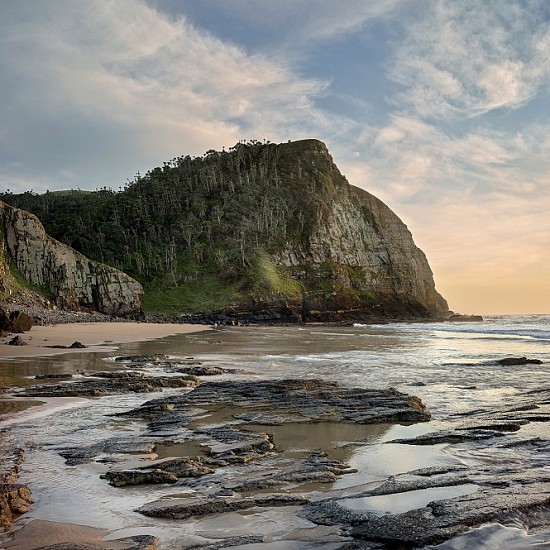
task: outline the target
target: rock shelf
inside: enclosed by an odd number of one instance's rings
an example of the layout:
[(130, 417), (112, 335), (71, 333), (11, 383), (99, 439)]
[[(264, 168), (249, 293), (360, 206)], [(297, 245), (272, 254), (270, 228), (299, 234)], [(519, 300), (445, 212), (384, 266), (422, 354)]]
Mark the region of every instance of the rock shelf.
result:
[[(355, 435), (341, 444), (370, 446), (372, 430), (382, 426), (430, 422), (430, 414), (419, 398), (391, 389), (380, 390), (344, 386), (339, 383), (312, 378), (260, 379), (251, 380), (232, 375), (216, 380), (201, 378), (226, 374), (208, 365), (194, 365), (192, 357), (179, 362), (162, 355), (118, 358), (121, 370), (100, 372), (63, 383), (42, 384), (25, 389), (24, 395), (101, 395), (171, 388), (168, 395), (144, 401), (141, 405), (104, 418), (114, 431), (105, 431), (106, 438), (89, 444), (55, 449), (72, 467), (94, 462), (105, 482), (117, 487), (147, 485), (152, 499), (135, 510), (139, 514), (178, 521), (249, 510), (281, 509), (339, 534), (342, 549), (367, 549), (416, 548), (440, 543), (486, 522), (515, 522), (518, 517), (527, 528), (539, 526), (550, 511), (550, 478), (546, 457), (550, 455), (550, 441), (529, 427), (550, 421), (550, 387), (515, 394), (513, 404), (501, 407), (479, 407), (457, 413), (444, 422), (430, 424), (411, 437), (385, 438), (384, 448), (395, 446), (396, 453), (415, 452), (416, 447), (457, 448), (475, 460), (416, 469), (395, 475), (376, 484), (352, 484), (336, 490), (330, 489), (339, 478), (357, 472), (346, 463), (347, 452), (339, 453), (338, 448), (316, 449), (303, 444), (291, 449), (280, 440), (287, 434), (299, 429), (324, 430), (351, 425)], [(261, 535), (252, 533), (246, 536), (229, 536), (223, 541), (187, 547), (210, 549), (265, 542)], [(9, 493), (16, 480), (6, 477), (4, 485), (12, 514), (21, 512), (33, 502), (30, 493)], [(372, 503), (383, 497), (389, 499), (390, 513), (381, 513)], [(125, 424), (124, 418), (139, 428), (139, 436), (122, 428), (116, 431), (116, 423)], [(192, 374), (181, 376), (179, 369), (201, 367)], [(152, 365), (157, 377), (146, 373)], [(408, 509), (402, 509), (403, 501), (412, 503)]]

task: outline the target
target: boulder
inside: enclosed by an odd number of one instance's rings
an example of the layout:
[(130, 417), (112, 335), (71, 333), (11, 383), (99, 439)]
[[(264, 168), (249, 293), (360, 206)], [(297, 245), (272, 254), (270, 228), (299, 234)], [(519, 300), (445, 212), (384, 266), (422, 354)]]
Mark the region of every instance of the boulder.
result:
[(24, 312), (20, 311), (14, 311), (10, 313), (9, 318), (12, 324), (12, 332), (20, 333), (29, 331), (33, 327), (34, 323), (33, 318)]
[(542, 361), (537, 359), (530, 359), (526, 357), (511, 357), (507, 358), (497, 360), (497, 363), (503, 366), (512, 366), (530, 364), (542, 364)]
[(18, 346), (27, 345), (27, 342), (23, 341), (20, 336), (15, 336), (15, 337), (10, 340), (9, 339), (8, 345)]
[(6, 332), (8, 333), (13, 331), (13, 326), (8, 314), (7, 313), (4, 309), (0, 307), (0, 331), (2, 332)]

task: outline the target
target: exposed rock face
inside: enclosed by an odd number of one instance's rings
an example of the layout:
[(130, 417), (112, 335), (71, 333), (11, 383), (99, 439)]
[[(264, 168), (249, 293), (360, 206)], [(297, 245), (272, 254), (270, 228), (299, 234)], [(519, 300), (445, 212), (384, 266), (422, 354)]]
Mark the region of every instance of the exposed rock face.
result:
[[(314, 268), (316, 278), (339, 279), (344, 286), (359, 291), (371, 291), (386, 297), (396, 297), (415, 306), (414, 301), (430, 315), (442, 315), (448, 312), (447, 302), (436, 290), (432, 272), (425, 255), (415, 244), (411, 233), (407, 227), (391, 209), (373, 195), (362, 189), (349, 185), (334, 164), (325, 145), (315, 140), (304, 141), (305, 156), (323, 157), (336, 185), (336, 192), (328, 203), (330, 210), (317, 217), (317, 222), (304, 248), (291, 245), (277, 258), (278, 263), (289, 267)], [(310, 309), (323, 309), (323, 304), (310, 303)], [(343, 303), (339, 309), (345, 309), (347, 304)]]
[[(513, 405), (501, 407), (473, 408), (460, 414), (441, 431), (421, 435), (413, 438), (389, 440), (387, 445), (438, 445), (443, 443), (459, 446), (464, 457), (467, 449), (478, 457), (486, 456), (491, 459), (417, 469), (392, 476), (380, 485), (341, 499), (329, 499), (311, 503), (305, 510), (304, 517), (321, 525), (342, 525), (355, 541), (342, 548), (375, 548), (379, 549), (422, 548), (453, 538), (471, 528), (494, 522), (508, 526), (521, 525), (530, 536), (535, 535), (537, 528), (541, 528), (541, 540), (547, 541), (547, 511), (550, 504), (550, 479), (546, 467), (550, 441), (546, 438), (532, 437), (528, 430), (522, 431), (522, 427), (532, 423), (548, 423), (550, 419), (548, 408), (550, 388), (545, 387), (515, 395)], [(457, 542), (448, 546), (454, 548), (472, 548), (484, 546), (474, 543), (469, 545)], [(387, 510), (376, 507), (375, 501), (383, 495)], [(397, 506), (399, 502), (412, 503), (401, 508)], [(503, 548), (512, 547), (503, 542)]]
[(11, 259), (28, 282), (41, 287), (47, 287), (53, 294), (59, 307), (66, 309), (90, 308), (111, 315), (123, 316), (139, 314), (141, 310), (141, 300), (143, 289), (139, 283), (119, 270), (90, 260), (70, 247), (48, 236), (39, 220), (33, 215), (25, 211), (11, 207), (0, 201), (0, 230), (2, 234), (2, 243), (6, 256)]

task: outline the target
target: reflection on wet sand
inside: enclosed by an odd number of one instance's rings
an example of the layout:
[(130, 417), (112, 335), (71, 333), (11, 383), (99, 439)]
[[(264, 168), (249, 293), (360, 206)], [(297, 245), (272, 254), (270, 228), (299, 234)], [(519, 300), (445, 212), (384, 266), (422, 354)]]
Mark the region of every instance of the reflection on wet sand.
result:
[(7, 397), (4, 398), (0, 398), (0, 420), (2, 420), (4, 416), (10, 415), (10, 416), (21, 412), (31, 407), (43, 405), (45, 403), (44, 401), (28, 399), (19, 399)]
[(276, 451), (304, 456), (311, 451), (322, 450), (326, 452), (331, 459), (345, 462), (349, 460), (358, 444), (362, 444), (379, 437), (387, 431), (390, 425), (382, 424), (361, 425), (342, 422), (319, 422), (317, 423), (290, 423), (279, 426), (253, 425), (247, 425), (243, 430), (259, 433), (266, 432), (272, 434)]

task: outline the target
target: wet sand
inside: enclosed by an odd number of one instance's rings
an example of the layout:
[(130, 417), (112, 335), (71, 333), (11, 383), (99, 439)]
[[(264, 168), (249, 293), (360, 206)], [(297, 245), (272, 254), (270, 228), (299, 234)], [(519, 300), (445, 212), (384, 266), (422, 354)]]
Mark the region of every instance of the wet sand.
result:
[(20, 398), (9, 396), (4, 397), (0, 397), (0, 426), (5, 427), (20, 422), (28, 421), (50, 413), (54, 411), (62, 410), (78, 406), (89, 401), (89, 398), (70, 397), (38, 398)]
[[(116, 344), (150, 340), (177, 334), (184, 334), (211, 330), (208, 326), (185, 324), (165, 324), (122, 322), (100, 322), (96, 323), (77, 323), (46, 326), (35, 326), (28, 332), (18, 335), (25, 344), (20, 346), (8, 345), (14, 334), (0, 339), (0, 358), (11, 358), (41, 356), (80, 352), (95, 352), (112, 351), (116, 349)], [(70, 346), (75, 340), (88, 347), (84, 349), (66, 349), (56, 348), (51, 346)]]
[[(6, 344), (14, 335), (0, 339), (0, 357), (8, 358), (39, 357), (67, 353), (83, 353), (113, 351), (117, 349), (117, 344), (150, 340), (178, 334), (185, 334), (210, 330), (207, 326), (183, 324), (114, 323), (101, 322), (97, 323), (80, 323), (33, 327), (30, 331), (19, 335), (26, 345), (12, 346)], [(108, 531), (87, 526), (67, 523), (60, 523), (36, 519), (29, 521), (22, 517), (14, 530), (0, 538), (0, 548), (33, 550), (61, 542), (75, 547), (105, 549), (129, 548), (130, 544), (102, 540), (109, 535)], [(67, 406), (76, 406), (85, 399), (20, 399), (10, 396), (0, 397), (0, 423), (5, 426), (34, 413), (38, 413), (59, 407), (61, 400)], [(87, 347), (83, 349), (67, 349), (55, 348), (50, 346), (69, 346), (77, 340)]]
[(29, 522), (16, 532), (14, 540), (2, 544), (2, 548), (14, 550), (34, 550), (63, 542), (65, 548), (121, 549), (130, 548), (130, 544), (113, 541), (102, 541), (110, 533), (105, 530), (82, 525), (60, 523), (36, 519)]
[(44, 401), (28, 399), (19, 399), (8, 397), (0, 397), (0, 422), (2, 422), (8, 418), (12, 418), (15, 416), (32, 407), (40, 406), (45, 404)]

